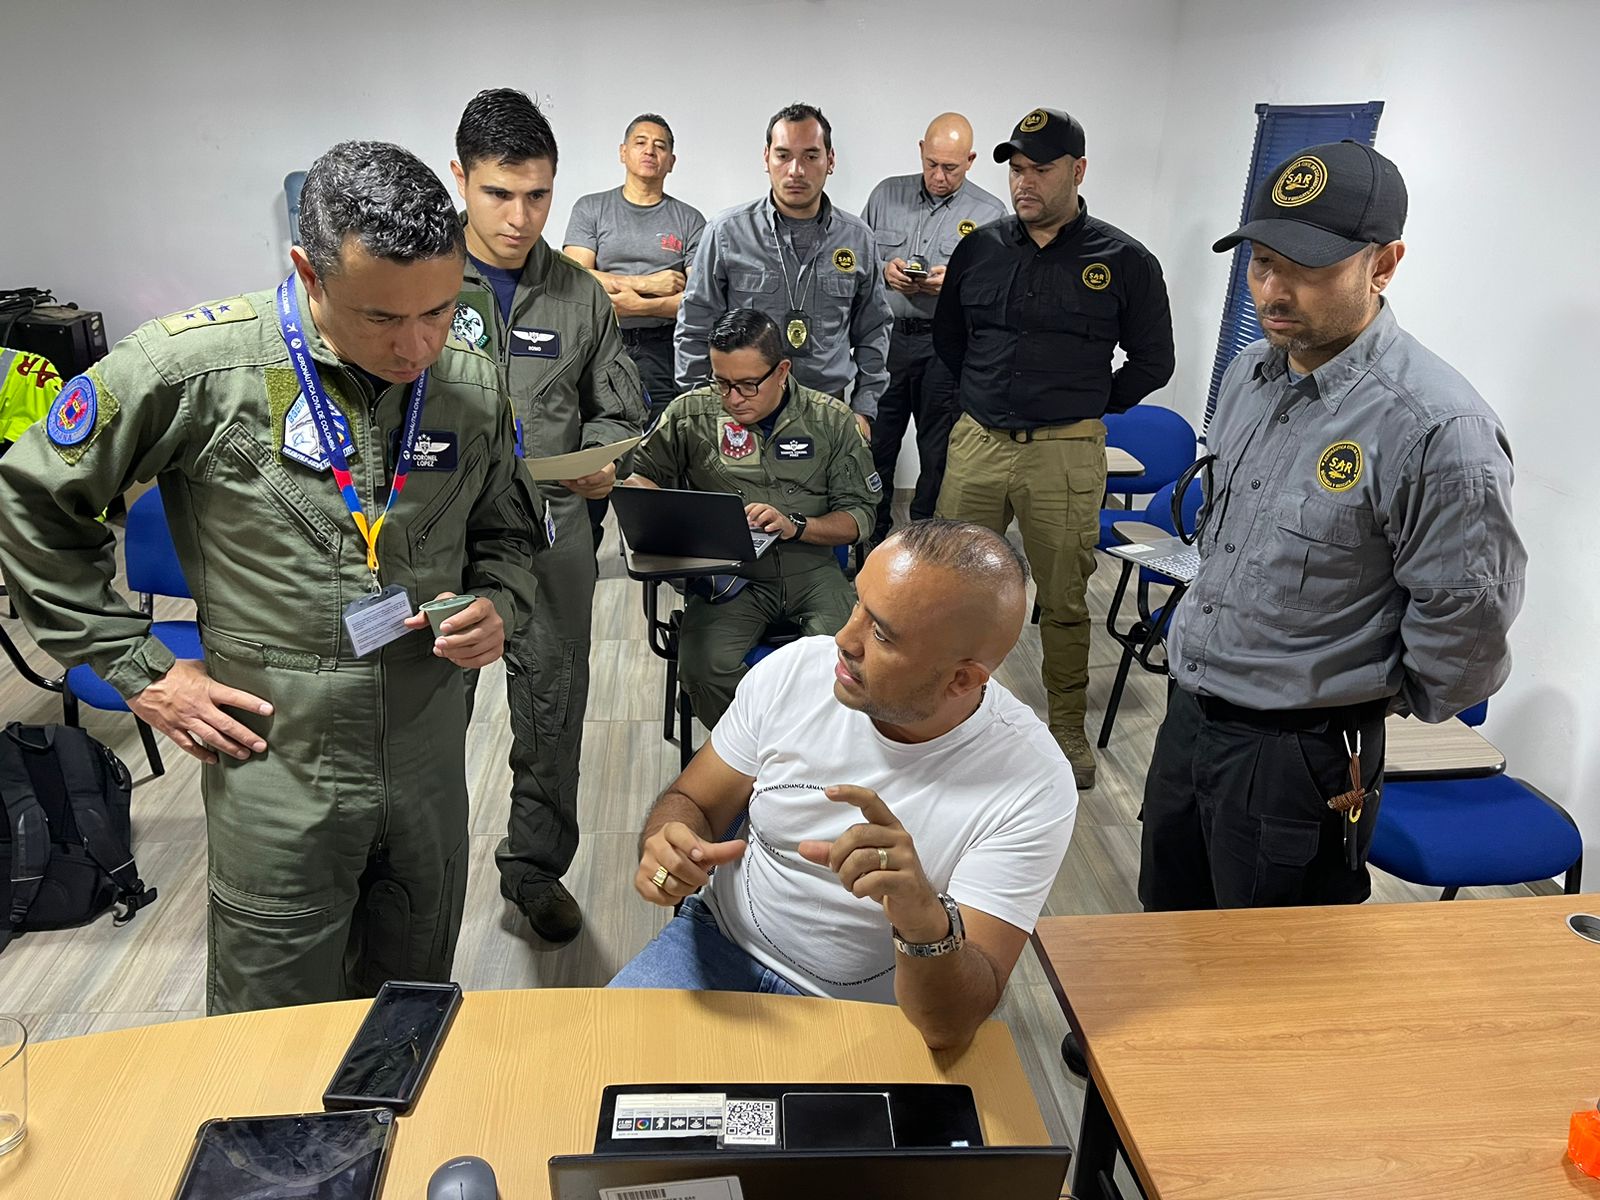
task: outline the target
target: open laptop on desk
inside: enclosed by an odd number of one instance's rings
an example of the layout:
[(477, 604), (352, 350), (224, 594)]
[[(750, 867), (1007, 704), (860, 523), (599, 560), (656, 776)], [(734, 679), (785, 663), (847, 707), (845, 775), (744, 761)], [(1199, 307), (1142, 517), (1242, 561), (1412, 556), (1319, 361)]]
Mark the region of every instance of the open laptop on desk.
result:
[(668, 489), (617, 487), (609, 495), (629, 551), (634, 558), (690, 559), (731, 566), (756, 560), (777, 540), (777, 535), (748, 527), (743, 499), (737, 494)]
[(1149, 533), (1159, 531), (1159, 527), (1138, 523), (1118, 522), (1113, 530), (1121, 536), (1135, 535), (1128, 543), (1107, 547), (1107, 553), (1158, 573), (1185, 585), (1192, 583), (1199, 570), (1200, 556), (1198, 546), (1187, 543), (1178, 537), (1167, 535), (1152, 537)]
[[(619, 1196), (666, 1197), (673, 1200), (832, 1200), (849, 1196), (881, 1200), (992, 1200), (1058, 1200), (1064, 1190), (1071, 1151), (1064, 1147), (984, 1147), (980, 1148), (847, 1151), (769, 1151), (734, 1149), (712, 1152), (579, 1155), (554, 1156), (549, 1163), (551, 1200), (598, 1200), (604, 1189), (620, 1189)], [(709, 1182), (680, 1188), (662, 1186), (689, 1179)], [(738, 1190), (711, 1181), (737, 1179)]]

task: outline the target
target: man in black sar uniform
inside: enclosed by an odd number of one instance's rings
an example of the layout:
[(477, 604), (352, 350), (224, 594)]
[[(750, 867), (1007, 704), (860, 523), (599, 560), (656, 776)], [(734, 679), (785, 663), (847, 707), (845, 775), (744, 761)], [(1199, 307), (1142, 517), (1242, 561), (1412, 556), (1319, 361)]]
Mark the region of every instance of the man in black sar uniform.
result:
[[(1105, 413), (1127, 410), (1169, 381), (1175, 366), (1169, 305), (1160, 266), (1149, 250), (1120, 230), (1091, 216), (1077, 192), (1086, 170), (1084, 130), (1072, 117), (1056, 109), (1035, 109), (1020, 120), (1011, 139), (994, 148), (995, 162), (1010, 162), (1010, 189), (1016, 216), (983, 226), (959, 242), (950, 259), (934, 319), (934, 349), (957, 379), (962, 414), (952, 431), (937, 515), (982, 524), (1003, 534), (1015, 515), (1036, 581), (1049, 727), (1071, 762), (1079, 789), (1093, 787), (1096, 763), (1084, 730), (1090, 623), (1084, 588), (1092, 571), (1105, 481)], [(1114, 372), (1112, 354), (1120, 343), (1127, 358)]]

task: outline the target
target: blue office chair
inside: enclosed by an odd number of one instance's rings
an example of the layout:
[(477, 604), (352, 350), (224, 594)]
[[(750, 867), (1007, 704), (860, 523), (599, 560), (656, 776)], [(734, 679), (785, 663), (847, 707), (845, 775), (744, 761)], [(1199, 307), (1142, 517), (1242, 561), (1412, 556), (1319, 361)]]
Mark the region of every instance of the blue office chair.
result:
[[(1107, 445), (1125, 450), (1143, 463), (1144, 473), (1133, 476), (1117, 476), (1108, 480), (1107, 491), (1124, 498), (1124, 509), (1107, 511), (1117, 513), (1116, 520), (1127, 520), (1135, 495), (1150, 495), (1176, 480), (1195, 459), (1197, 442), (1193, 428), (1179, 412), (1154, 404), (1141, 404), (1123, 413), (1107, 413), (1103, 419), (1107, 429)], [(1109, 524), (1102, 516), (1102, 545), (1108, 544)]]
[[(666, 661), (666, 674), (663, 721), (663, 738), (672, 741), (675, 723), (680, 751), (680, 766), (685, 769), (695, 753), (692, 734), (693, 708), (687, 692), (678, 685), (678, 658), (682, 611), (674, 610), (663, 622), (655, 611), (656, 580), (645, 583), (645, 601), (648, 639), (653, 651)], [(799, 639), (801, 632), (797, 626), (781, 625), (774, 628), (744, 656), (745, 668), (752, 667), (780, 647)], [(851, 546), (835, 546), (834, 550), (842, 572), (849, 569)]]
[[(1564, 892), (1575, 895), (1581, 888), (1583, 841), (1575, 822), (1562, 806), (1525, 782), (1504, 774), (1463, 778), (1449, 777), (1385, 781), (1368, 861), (1385, 872), (1415, 884), (1443, 889), (1441, 900), (1454, 900), (1462, 887), (1525, 884), (1564, 875)], [(1459, 714), (1464, 723), (1475, 726), (1485, 720), (1487, 702)]]
[[(1136, 662), (1145, 670), (1158, 675), (1168, 675), (1166, 660), (1154, 658), (1156, 649), (1162, 647), (1171, 616), (1187, 586), (1157, 571), (1139, 566), (1135, 592), (1138, 617), (1126, 630), (1119, 630), (1115, 622), (1135, 566), (1124, 560), (1118, 584), (1107, 614), (1106, 630), (1123, 649), (1097, 742), (1099, 749), (1107, 747), (1131, 666)], [(1174, 505), (1176, 482), (1165, 485), (1152, 496), (1142, 515), (1114, 509), (1120, 521), (1141, 520), (1164, 530), (1173, 537), (1194, 532), (1204, 497), (1202, 481), (1197, 477), (1189, 481), (1180, 504)], [(1151, 609), (1150, 586), (1161, 585), (1172, 589), (1164, 605)], [(1117, 539), (1108, 524), (1103, 533), (1114, 543)]]
[[(152, 614), (155, 595), (190, 598), (190, 591), (181, 570), (171, 538), (159, 489), (154, 487), (140, 496), (128, 509), (124, 545), (128, 587), (140, 595), (140, 609)], [(69, 669), (62, 682), (63, 718), (66, 725), (78, 726), (80, 703), (102, 711), (129, 712), (123, 696), (86, 664)], [(195, 621), (158, 621), (153, 624), (151, 633), (180, 659), (201, 659), (203, 655), (198, 628)], [(165, 773), (153, 731), (141, 718), (134, 717), (153, 775)]]

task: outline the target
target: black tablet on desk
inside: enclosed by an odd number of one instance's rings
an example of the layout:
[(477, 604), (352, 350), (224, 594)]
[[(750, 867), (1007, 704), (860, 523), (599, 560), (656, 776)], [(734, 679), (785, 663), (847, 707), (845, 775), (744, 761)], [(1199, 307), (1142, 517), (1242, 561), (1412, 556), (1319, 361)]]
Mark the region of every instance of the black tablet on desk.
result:
[(215, 1119), (202, 1123), (173, 1200), (378, 1200), (393, 1136), (395, 1116), (388, 1108), (369, 1108), (329, 1113)]

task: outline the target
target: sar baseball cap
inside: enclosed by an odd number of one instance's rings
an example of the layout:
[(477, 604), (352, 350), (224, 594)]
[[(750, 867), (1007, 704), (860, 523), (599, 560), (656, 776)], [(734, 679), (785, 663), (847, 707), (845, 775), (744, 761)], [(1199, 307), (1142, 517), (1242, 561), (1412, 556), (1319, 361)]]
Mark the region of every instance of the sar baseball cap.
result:
[(1247, 220), (1240, 228), (1213, 244), (1213, 251), (1224, 253), (1244, 241), (1257, 242), (1304, 266), (1316, 268), (1339, 262), (1373, 243), (1384, 244), (1401, 239), (1407, 208), (1407, 192), (1397, 165), (1366, 145), (1347, 140), (1309, 147), (1276, 166), (1253, 196)]
[(1083, 157), (1085, 152), (1085, 136), (1083, 128), (1072, 116), (1060, 110), (1036, 108), (1023, 117), (1014, 129), (1010, 139), (997, 145), (992, 153), (996, 163), (1008, 162), (1014, 153), (1021, 153), (1036, 162), (1049, 162), (1064, 156)]

